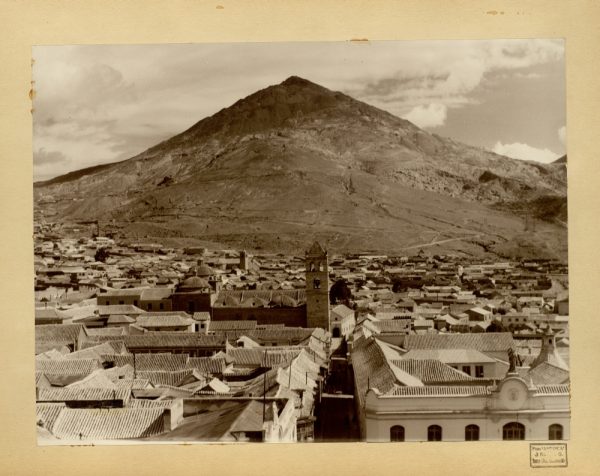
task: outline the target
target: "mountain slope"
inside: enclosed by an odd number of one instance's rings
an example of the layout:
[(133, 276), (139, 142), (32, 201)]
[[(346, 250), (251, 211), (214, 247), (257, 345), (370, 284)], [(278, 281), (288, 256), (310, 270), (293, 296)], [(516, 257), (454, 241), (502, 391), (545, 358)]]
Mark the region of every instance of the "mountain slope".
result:
[[(492, 252), (495, 244), (508, 242), (523, 230), (522, 211), (514, 204), (566, 199), (566, 172), (561, 167), (514, 160), (425, 132), (408, 121), (298, 77), (291, 77), (282, 83), (257, 92), (129, 160), (72, 174), (35, 185), (36, 198), (53, 197), (52, 208), (62, 220), (113, 220), (126, 236), (187, 237), (228, 244), (276, 250), (292, 249), (318, 236), (335, 249), (399, 250), (421, 245), (434, 250), (459, 250), (472, 254)], [(547, 215), (537, 234), (548, 233), (547, 252), (561, 254), (566, 248), (566, 234)]]

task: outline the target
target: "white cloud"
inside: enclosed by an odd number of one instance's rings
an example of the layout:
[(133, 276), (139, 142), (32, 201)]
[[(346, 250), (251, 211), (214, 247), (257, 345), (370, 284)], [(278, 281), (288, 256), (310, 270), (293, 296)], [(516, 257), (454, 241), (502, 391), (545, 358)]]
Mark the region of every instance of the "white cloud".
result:
[(461, 107), (472, 102), (470, 95), (486, 78), (489, 73), (505, 71), (515, 77), (533, 79), (542, 77), (539, 74), (520, 70), (548, 62), (561, 60), (564, 56), (564, 43), (560, 40), (486, 40), (482, 41), (416, 42), (410, 48), (400, 50), (395, 61), (402, 64), (401, 68), (371, 82), (367, 77), (361, 87), (354, 90), (348, 88), (348, 93), (384, 109), (403, 115), (410, 111), (415, 103), (420, 104), (436, 102), (451, 107)]
[(562, 144), (566, 146), (566, 126), (562, 126), (562, 127), (558, 129), (558, 136)]
[(413, 108), (409, 113), (404, 115), (404, 118), (410, 121), (420, 127), (425, 128), (429, 128), (438, 127), (444, 125), (447, 115), (447, 108), (444, 104), (433, 103), (426, 106), (421, 105)]
[(559, 155), (548, 149), (539, 149), (523, 143), (502, 144), (501, 142), (497, 142), (493, 149), (495, 153), (516, 159), (537, 161), (543, 163), (549, 163), (559, 158)]

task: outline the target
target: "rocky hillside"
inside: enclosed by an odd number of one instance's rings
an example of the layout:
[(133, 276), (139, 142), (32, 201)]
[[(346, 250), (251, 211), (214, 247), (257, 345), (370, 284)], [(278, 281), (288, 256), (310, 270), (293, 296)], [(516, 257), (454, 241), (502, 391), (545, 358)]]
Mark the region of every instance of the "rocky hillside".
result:
[[(122, 162), (81, 170), (35, 185), (36, 202), (64, 221), (94, 220), (114, 223), (124, 236), (138, 237), (195, 239), (224, 244), (274, 250), (294, 249), (317, 236), (334, 249), (401, 250), (419, 245), (438, 252), (446, 250), (472, 254), (493, 252), (495, 245), (508, 243), (523, 231), (523, 215), (534, 215), (541, 220), (536, 233), (549, 233), (549, 240), (542, 239), (550, 254), (566, 251), (566, 231), (555, 223), (556, 200), (566, 202), (566, 171), (563, 164), (546, 165), (515, 160), (423, 131), (411, 123), (338, 92), (334, 92), (303, 79), (292, 76), (280, 84), (256, 92), (131, 159)], [(531, 205), (553, 203), (550, 211)]]

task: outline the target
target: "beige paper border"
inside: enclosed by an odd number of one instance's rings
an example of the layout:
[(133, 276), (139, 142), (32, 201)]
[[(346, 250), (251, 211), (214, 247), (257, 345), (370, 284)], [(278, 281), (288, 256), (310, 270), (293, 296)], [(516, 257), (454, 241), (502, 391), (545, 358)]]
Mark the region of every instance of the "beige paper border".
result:
[[(492, 475), (529, 473), (600, 474), (598, 442), (598, 380), (595, 299), (599, 294), (598, 238), (595, 226), (600, 215), (598, 185), (600, 163), (598, 142), (600, 99), (599, 79), (600, 2), (579, 0), (517, 1), (458, 0), (352, 1), (255, 1), (131, 0), (127, 1), (91, 0), (0, 0), (0, 220), (0, 290), (3, 324), (0, 339), (2, 354), (2, 376), (0, 434), (0, 474), (12, 475), (179, 474), (334, 474), (467, 474)], [(533, 38), (566, 37), (571, 289), (572, 438), (568, 443), (569, 469), (533, 470), (529, 468), (529, 442), (514, 442), (366, 444), (317, 444), (224, 446), (214, 445), (79, 447), (37, 447), (34, 420), (32, 268), (32, 146), (29, 92), (31, 45), (38, 44), (205, 42), (381, 39)]]

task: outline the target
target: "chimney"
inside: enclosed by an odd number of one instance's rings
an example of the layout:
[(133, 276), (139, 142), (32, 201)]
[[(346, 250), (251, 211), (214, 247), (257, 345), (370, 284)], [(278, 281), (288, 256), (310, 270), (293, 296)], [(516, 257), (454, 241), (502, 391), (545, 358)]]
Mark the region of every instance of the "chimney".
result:
[(169, 432), (173, 430), (175, 428), (173, 424), (172, 414), (171, 409), (167, 408), (164, 411), (163, 416), (164, 430), (165, 432)]
[(183, 398), (178, 399), (173, 401), (171, 407), (164, 410), (163, 417), (164, 432), (169, 432), (173, 430), (178, 427), (181, 422), (183, 418)]

